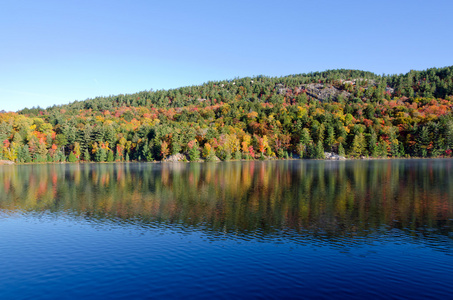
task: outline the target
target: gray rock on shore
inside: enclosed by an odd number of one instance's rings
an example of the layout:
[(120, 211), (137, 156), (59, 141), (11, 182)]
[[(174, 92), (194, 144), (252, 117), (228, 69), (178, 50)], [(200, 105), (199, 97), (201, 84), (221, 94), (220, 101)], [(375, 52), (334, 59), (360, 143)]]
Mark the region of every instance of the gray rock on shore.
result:
[(166, 162), (176, 162), (187, 161), (187, 159), (185, 155), (180, 153), (172, 155), (171, 155), (164, 159), (163, 161)]
[(347, 159), (343, 156), (341, 156), (337, 154), (330, 152), (324, 152), (325, 158), (327, 160), (345, 160)]

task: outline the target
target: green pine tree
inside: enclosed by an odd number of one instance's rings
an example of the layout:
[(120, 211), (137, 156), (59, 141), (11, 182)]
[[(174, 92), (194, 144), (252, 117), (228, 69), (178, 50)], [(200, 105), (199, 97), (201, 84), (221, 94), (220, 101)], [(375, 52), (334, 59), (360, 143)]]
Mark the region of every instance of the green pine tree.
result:
[(241, 160), (241, 155), (242, 157), (240, 150), (237, 150), (234, 155), (234, 159), (237, 160)]
[(354, 137), (352, 145), (350, 151), (350, 155), (356, 158), (360, 156), (364, 153), (365, 147), (365, 140), (363, 134), (360, 132), (354, 136)]
[(114, 160), (114, 155), (112, 150), (109, 150), (108, 153), (107, 158), (107, 162), (113, 162)]
[(72, 163), (76, 162), (77, 159), (74, 153), (71, 151), (69, 155), (68, 160), (71, 164)]
[(196, 161), (200, 160), (200, 152), (198, 148), (198, 144), (195, 144), (188, 152), (190, 161)]
[(323, 145), (322, 141), (320, 140), (317, 144), (315, 148), (315, 158), (318, 159), (324, 159), (325, 157)]
[(84, 154), (84, 160), (88, 162), (91, 161), (91, 157), (88, 149), (85, 149)]
[(344, 158), (345, 154), (345, 151), (343, 146), (342, 143), (339, 143), (338, 150), (338, 154), (339, 156), (343, 156)]

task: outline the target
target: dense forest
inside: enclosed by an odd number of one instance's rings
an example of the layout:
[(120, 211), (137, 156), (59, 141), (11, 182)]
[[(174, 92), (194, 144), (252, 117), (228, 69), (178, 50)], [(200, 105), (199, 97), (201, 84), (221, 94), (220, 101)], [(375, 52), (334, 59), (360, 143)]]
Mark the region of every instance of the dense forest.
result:
[(368, 157), (451, 157), (453, 146), (453, 66), (396, 75), (378, 75), (368, 72), (342, 69), (278, 77), (262, 76), (239, 78), (168, 90), (144, 91), (134, 94), (100, 97), (47, 108), (36, 108), (0, 113), (0, 139), (2, 143), (0, 158), (21, 163), (27, 162), (92, 161), (153, 161), (166, 160), (177, 153), (184, 161), (208, 160), (295, 158), (323, 158), (326, 151), (353, 158)]

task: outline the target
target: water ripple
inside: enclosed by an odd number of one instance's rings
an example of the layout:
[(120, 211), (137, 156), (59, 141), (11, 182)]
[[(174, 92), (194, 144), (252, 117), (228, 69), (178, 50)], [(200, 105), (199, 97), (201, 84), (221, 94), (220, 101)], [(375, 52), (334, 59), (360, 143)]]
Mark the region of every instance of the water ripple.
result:
[(453, 269), (453, 191), (451, 187), (450, 161), (431, 164), (424, 160), (417, 162), (391, 161), (363, 163), (272, 162), (235, 164), (183, 164), (174, 169), (169, 165), (126, 164), (116, 165), (66, 165), (20, 166), (0, 172), (0, 299), (116, 298), (121, 299), (174, 298), (306, 298), (327, 299), (449, 298), (453, 291), (450, 280)]

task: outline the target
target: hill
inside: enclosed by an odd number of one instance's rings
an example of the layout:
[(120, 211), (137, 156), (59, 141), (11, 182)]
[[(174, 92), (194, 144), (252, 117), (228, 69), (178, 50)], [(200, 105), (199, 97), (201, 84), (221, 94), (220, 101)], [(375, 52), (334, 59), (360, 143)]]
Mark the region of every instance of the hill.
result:
[(381, 75), (355, 70), (333, 70), (280, 77), (259, 76), (212, 82), (197, 86), (182, 87), (177, 89), (139, 92), (134, 94), (100, 97), (47, 108), (24, 109), (16, 113), (0, 113), (0, 138), (3, 142), (0, 158), (20, 162), (65, 161), (123, 161), (132, 160), (145, 161), (162, 160), (173, 154), (183, 153), (189, 160), (242, 159), (300, 157), (309, 158), (322, 158), (325, 151), (338, 153), (353, 157), (429, 157), (450, 156), (453, 146), (453, 122), (451, 113), (453, 102), (453, 66), (411, 72), (399, 75)]

